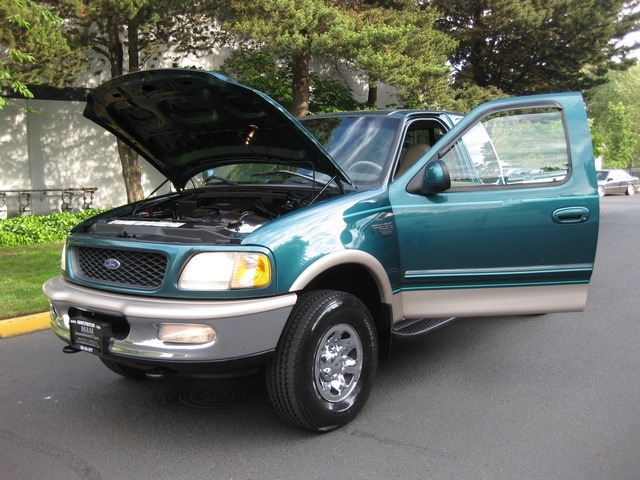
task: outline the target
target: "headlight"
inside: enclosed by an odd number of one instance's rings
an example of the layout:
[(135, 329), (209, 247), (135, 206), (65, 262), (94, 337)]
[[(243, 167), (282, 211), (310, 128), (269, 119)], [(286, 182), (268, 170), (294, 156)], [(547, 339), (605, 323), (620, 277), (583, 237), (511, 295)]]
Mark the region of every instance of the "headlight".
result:
[(66, 241), (63, 246), (60, 261), (60, 267), (62, 272), (66, 272), (66, 260), (67, 246)]
[(197, 254), (188, 261), (179, 278), (178, 285), (179, 289), (205, 291), (256, 288), (267, 286), (271, 280), (271, 265), (267, 256), (261, 253), (227, 252), (209, 252)]

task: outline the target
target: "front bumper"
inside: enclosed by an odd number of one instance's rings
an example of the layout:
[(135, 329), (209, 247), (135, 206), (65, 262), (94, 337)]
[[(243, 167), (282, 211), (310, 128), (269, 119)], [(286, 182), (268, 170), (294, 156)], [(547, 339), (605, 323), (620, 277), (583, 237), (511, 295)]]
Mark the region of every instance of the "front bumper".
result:
[[(124, 318), (128, 326), (128, 334), (122, 338), (111, 337), (105, 356), (130, 362), (138, 359), (141, 363), (157, 365), (217, 363), (251, 357), (257, 357), (274, 350), (297, 297), (293, 294), (258, 299), (221, 301), (168, 299), (125, 295), (85, 288), (69, 282), (59, 275), (43, 285), (43, 290), (51, 305), (51, 328), (65, 342), (71, 344), (69, 321), (71, 312), (79, 311), (92, 312), (105, 318), (114, 317)], [(205, 344), (184, 344), (166, 343), (158, 339), (158, 330), (161, 324), (174, 324), (182, 323), (208, 325), (216, 331), (216, 340)]]

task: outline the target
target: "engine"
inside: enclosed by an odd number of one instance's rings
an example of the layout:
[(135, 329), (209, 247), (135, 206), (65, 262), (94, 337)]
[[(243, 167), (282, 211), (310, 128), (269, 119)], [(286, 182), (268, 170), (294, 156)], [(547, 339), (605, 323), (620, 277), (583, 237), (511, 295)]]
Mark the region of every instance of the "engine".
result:
[(217, 244), (238, 242), (245, 236), (266, 223), (286, 213), (305, 206), (312, 202), (312, 198), (305, 192), (279, 191), (238, 191), (223, 195), (205, 189), (185, 192), (178, 196), (144, 201), (124, 213), (100, 219), (89, 228), (88, 233), (95, 235), (126, 238), (136, 238), (141, 240), (209, 243)]

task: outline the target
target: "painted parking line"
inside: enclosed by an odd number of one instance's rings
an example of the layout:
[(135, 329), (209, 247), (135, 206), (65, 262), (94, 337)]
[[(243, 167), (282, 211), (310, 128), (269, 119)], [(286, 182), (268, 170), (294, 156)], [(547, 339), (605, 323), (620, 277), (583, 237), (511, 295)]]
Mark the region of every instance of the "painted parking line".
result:
[(50, 325), (50, 316), (48, 312), (46, 312), (10, 319), (0, 320), (0, 338), (5, 338), (48, 329)]

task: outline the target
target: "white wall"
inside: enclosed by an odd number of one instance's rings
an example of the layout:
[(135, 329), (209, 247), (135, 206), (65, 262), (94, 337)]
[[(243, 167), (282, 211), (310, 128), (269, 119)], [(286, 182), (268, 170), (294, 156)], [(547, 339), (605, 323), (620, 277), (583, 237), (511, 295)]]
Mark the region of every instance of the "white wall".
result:
[[(13, 99), (0, 113), (0, 207), (2, 203), (2, 192), (8, 190), (35, 190), (98, 187), (94, 197), (93, 206), (100, 208), (114, 207), (126, 203), (126, 195), (115, 137), (82, 116), (85, 102)], [(32, 194), (31, 205), (33, 214), (47, 214), (61, 210), (61, 193), (39, 191)], [(141, 157), (140, 162), (143, 172), (143, 189), (148, 196), (165, 179)], [(226, 51), (216, 51), (204, 58), (183, 60), (184, 65), (196, 65), (202, 68), (217, 69), (227, 55)], [(366, 86), (347, 69), (339, 74), (350, 80), (355, 95), (361, 102), (366, 100)], [(395, 90), (385, 85), (379, 85), (379, 105), (383, 106), (393, 102)], [(18, 193), (7, 193), (6, 202), (9, 216), (19, 215)], [(82, 194), (75, 194), (73, 201), (74, 210), (80, 209), (83, 203)], [(84, 80), (88, 84), (94, 84), (99, 75), (88, 75)], [(36, 109), (38, 113), (28, 112), (25, 108)], [(317, 71), (325, 71), (322, 67), (316, 66)]]
[[(97, 187), (93, 204), (97, 208), (108, 208), (126, 203), (126, 194), (115, 137), (82, 116), (84, 102), (37, 100), (11, 100), (10, 104), (0, 111), (0, 191), (25, 189), (34, 190)], [(60, 192), (39, 192), (32, 194), (33, 214), (47, 214), (61, 209)], [(164, 179), (142, 157), (140, 161), (143, 171), (143, 188), (148, 195)], [(7, 193), (8, 216), (17, 215), (19, 206), (17, 193)], [(73, 201), (75, 209), (79, 209), (83, 203), (82, 194), (75, 194)], [(35, 113), (26, 111), (26, 106), (39, 111)]]

